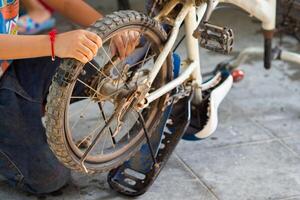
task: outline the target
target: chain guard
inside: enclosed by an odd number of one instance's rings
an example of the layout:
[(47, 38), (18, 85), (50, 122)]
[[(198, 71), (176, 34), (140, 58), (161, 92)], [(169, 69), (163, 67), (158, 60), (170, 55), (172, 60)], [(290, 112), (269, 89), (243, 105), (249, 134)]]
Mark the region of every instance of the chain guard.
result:
[(150, 150), (148, 144), (144, 144), (139, 152), (138, 152), (129, 160), (119, 167), (111, 171), (108, 175), (108, 182), (111, 188), (121, 194), (134, 197), (144, 194), (157, 178), (159, 174), (166, 164), (175, 148), (181, 139), (190, 123), (190, 116), (189, 112), (193, 95), (191, 95), (183, 99), (182, 99), (176, 104), (168, 106), (164, 114), (164, 118), (157, 129), (156, 134), (152, 134), (150, 138), (152, 148), (155, 149), (156, 161), (158, 163), (154, 164), (150, 154)]

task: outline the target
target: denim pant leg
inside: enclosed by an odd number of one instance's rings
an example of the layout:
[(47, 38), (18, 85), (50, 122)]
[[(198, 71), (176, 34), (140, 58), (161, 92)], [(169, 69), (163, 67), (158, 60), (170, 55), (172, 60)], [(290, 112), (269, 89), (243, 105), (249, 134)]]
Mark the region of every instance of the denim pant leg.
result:
[[(70, 170), (64, 167), (57, 159), (52, 152), (47, 144), (45, 130), (40, 119), (43, 117), (43, 109), (51, 82), (56, 70), (60, 63), (59, 58), (56, 62), (52, 62), (50, 58), (40, 58), (38, 59), (30, 59), (15, 61), (0, 81), (0, 173), (6, 177), (10, 184), (21, 187), (25, 191), (39, 194), (52, 192), (59, 189), (66, 184), (70, 177)], [(86, 75), (80, 79), (87, 81), (95, 71), (92, 67), (86, 66)], [(75, 94), (82, 95), (85, 88), (81, 85), (75, 88)]]
[(67, 183), (70, 177), (70, 171), (59, 162), (49, 148), (46, 139), (45, 130), (41, 122), (43, 106), (51, 80), (60, 61), (55, 62), (51, 62), (49, 58), (42, 58), (40, 59), (20, 60), (13, 63), (8, 71), (0, 81), (0, 172), (8, 181), (12, 186), (17, 186), (26, 191), (38, 194), (52, 192), (59, 189)]

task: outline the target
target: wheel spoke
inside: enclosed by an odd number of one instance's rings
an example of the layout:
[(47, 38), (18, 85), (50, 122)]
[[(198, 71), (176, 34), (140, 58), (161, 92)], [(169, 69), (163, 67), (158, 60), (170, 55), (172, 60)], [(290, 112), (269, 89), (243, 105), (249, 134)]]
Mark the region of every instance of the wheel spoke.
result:
[(155, 57), (157, 55), (155, 54), (152, 55), (145, 59), (137, 62), (137, 63), (130, 65), (129, 68), (131, 68), (138, 65), (148, 61)]
[(78, 78), (77, 77), (77, 81), (84, 85), (85, 86), (90, 89), (94, 92), (96, 93), (94, 94), (97, 94), (101, 96), (101, 94), (93, 88)]
[[(143, 68), (145, 63), (145, 59), (146, 59), (149, 53), (151, 46), (151, 45), (150, 43), (148, 47), (145, 55), (142, 63), (142, 67), (140, 68)], [(137, 86), (140, 76), (138, 72), (138, 77), (136, 82), (136, 86)]]
[(94, 135), (97, 131), (99, 129), (102, 127), (102, 124), (98, 125), (100, 126), (95, 126), (97, 127), (93, 130), (85, 137), (83, 138), (85, 139), (81, 140), (81, 143), (79, 144), (81, 144), (88, 139), (91, 138), (91, 141), (94, 137)]
[[(92, 140), (94, 136), (94, 135), (98, 129), (103, 125), (101, 123), (98, 127), (97, 125), (96, 128), (89, 133), (88, 134), (88, 135), (84, 137), (84, 138), (80, 140), (81, 142), (76, 146), (78, 147), (84, 142), (89, 139)], [(101, 121), (100, 117), (99, 120), (100, 121)]]
[(91, 136), (89, 135), (85, 137), (81, 140), (80, 141), (77, 145), (77, 148), (79, 148), (83, 143), (89, 139), (89, 140), (93, 139), (89, 137)]
[[(93, 101), (89, 101), (87, 105), (80, 111), (79, 118), (76, 122), (74, 122), (71, 128), (71, 132), (73, 130), (82, 118), (81, 117), (85, 112), (91, 104), (92, 102)], [(92, 98), (96, 97), (95, 96), (95, 94), (94, 94)], [(71, 118), (73, 116), (72, 114)]]
[(107, 131), (106, 131), (104, 140), (103, 145), (101, 151), (101, 155), (105, 154), (104, 153), (104, 149), (106, 145), (107, 137), (108, 133), (107, 135)]
[(90, 99), (91, 97), (77, 96), (72, 96), (69, 98), (74, 99)]
[[(96, 136), (85, 152), (81, 158), (80, 162), (83, 167), (84, 167), (84, 162), (89, 154), (98, 142), (103, 132), (104, 131), (109, 127), (112, 125), (113, 121), (117, 116), (117, 113), (114, 113), (109, 119), (105, 125), (101, 130)], [(90, 133), (92, 134), (96, 133), (94, 132), (95, 133)]]
[(112, 81), (113, 79), (112, 78), (108, 76), (94, 65), (92, 62), (88, 62), (90, 65), (91, 66), (101, 74)]
[[(122, 72), (121, 76), (119, 73), (120, 77), (118, 80), (117, 85), (117, 92), (119, 89), (120, 79), (124, 81), (122, 78), (125, 70), (126, 65), (125, 65), (122, 71)], [(126, 40), (126, 43), (125, 52), (127, 52), (128, 44), (128, 40)], [(125, 82), (124, 82), (125, 84), (127, 83)]]
[(145, 55), (142, 63), (142, 69), (145, 63), (145, 61), (149, 53), (151, 48), (151, 44), (150, 43), (148, 47)]
[(104, 48), (105, 47), (101, 47), (103, 50), (105, 54), (108, 58), (110, 62), (116, 70), (122, 80), (127, 88), (128, 90), (129, 88), (129, 87), (126, 82), (123, 78), (122, 75), (119, 70), (114, 63), (111, 58), (108, 54)]
[[(134, 120), (134, 123), (139, 122), (139, 120), (137, 116), (135, 114), (134, 116), (135, 109), (133, 108), (131, 108), (126, 112), (125, 117), (125, 121), (127, 121), (127, 120), (130, 116), (127, 115), (131, 115)], [(130, 139), (130, 131), (128, 131), (127, 134), (127, 138)], [(124, 124), (124, 121), (123, 122)]]

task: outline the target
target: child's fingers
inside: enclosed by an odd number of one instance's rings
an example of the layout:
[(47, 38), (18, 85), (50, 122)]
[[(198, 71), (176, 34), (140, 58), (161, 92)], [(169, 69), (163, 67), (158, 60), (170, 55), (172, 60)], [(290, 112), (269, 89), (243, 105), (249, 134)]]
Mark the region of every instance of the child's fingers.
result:
[(95, 56), (96, 56), (99, 49), (99, 47), (92, 41), (87, 38), (85, 38), (82, 42), (82, 44), (86, 47), (90, 49), (91, 52), (92, 50), (92, 52), (95, 58)]
[(135, 46), (137, 46), (140, 42), (140, 33), (136, 31), (134, 32), (135, 42)]
[(127, 54), (129, 54), (133, 52), (138, 43), (137, 43), (139, 40), (139, 33), (136, 31), (130, 31), (128, 35), (129, 35), (130, 45), (131, 43), (129, 50), (128, 48)]
[(134, 49), (133, 36), (131, 33), (132, 32), (127, 32), (126, 36), (127, 38), (127, 43), (126, 56), (130, 55), (130, 54), (133, 50)]
[(111, 41), (110, 44), (110, 48), (109, 46), (110, 49), (111, 57), (114, 57), (116, 55), (117, 51), (116, 44), (115, 46), (114, 41)]
[(80, 61), (84, 63), (85, 63), (91, 60), (96, 56), (98, 51), (102, 44), (102, 41), (100, 37), (95, 34), (94, 33), (83, 30), (74, 30), (76, 31), (72, 31), (60, 34), (57, 35), (56, 49), (55, 50), (57, 56), (63, 58), (75, 58)]
[(87, 57), (85, 55), (78, 51), (76, 51), (73, 56), (74, 56), (74, 58), (82, 63), (84, 63), (84, 64), (88, 62), (89, 61)]
[(125, 47), (121, 36), (120, 35), (116, 35), (114, 38), (114, 44), (115, 44), (119, 54), (120, 59), (124, 59), (125, 57), (126, 52), (125, 51)]
[(97, 45), (98, 49), (102, 46), (102, 39), (96, 34), (88, 31), (87, 30), (85, 34), (86, 36), (86, 37), (92, 41)]
[(121, 34), (120, 35), (122, 39), (124, 48), (125, 56), (127, 56), (126, 53), (127, 53), (127, 49), (130, 48), (130, 44), (131, 46), (129, 38), (128, 31), (126, 31)]
[(89, 62), (90, 61), (95, 57), (95, 55), (93, 51), (92, 51), (87, 47), (83, 45), (82, 46), (81, 44), (77, 50), (84, 55), (85, 55)]

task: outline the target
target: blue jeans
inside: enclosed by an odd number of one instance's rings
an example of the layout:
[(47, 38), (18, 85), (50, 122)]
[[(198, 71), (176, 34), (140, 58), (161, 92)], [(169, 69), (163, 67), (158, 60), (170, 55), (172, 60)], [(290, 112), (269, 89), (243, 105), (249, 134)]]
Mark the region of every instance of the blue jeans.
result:
[(33, 59), (17, 60), (11, 64), (9, 69), (0, 80), (0, 174), (6, 178), (9, 184), (31, 193), (40, 194), (52, 192), (58, 190), (67, 183), (70, 177), (70, 170), (64, 167), (56, 158), (48, 146), (46, 139), (45, 130), (42, 124), (41, 119), (43, 115), (43, 108), (46, 102), (46, 98), (51, 81), (54, 74), (61, 61), (59, 59), (53, 63), (50, 58), (37, 58)]

